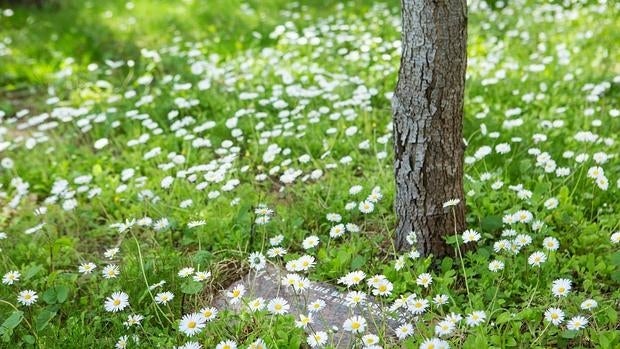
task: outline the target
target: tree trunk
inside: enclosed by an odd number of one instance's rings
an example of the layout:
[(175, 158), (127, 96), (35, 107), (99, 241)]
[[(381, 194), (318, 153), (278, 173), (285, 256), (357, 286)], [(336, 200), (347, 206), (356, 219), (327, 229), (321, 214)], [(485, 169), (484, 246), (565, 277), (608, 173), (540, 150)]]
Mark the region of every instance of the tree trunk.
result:
[[(446, 245), (444, 236), (453, 235), (455, 230), (460, 233), (465, 229), (465, 207), (463, 187), (463, 159), (465, 146), (462, 136), (463, 105), (466, 63), (467, 17), (466, 0), (402, 0), (402, 54), (397, 86), (392, 101), (394, 127), (395, 171), (396, 188), (395, 209), (397, 215), (396, 246), (400, 251), (407, 246), (406, 237), (411, 231), (416, 233), (418, 251), (423, 255), (431, 254), (440, 257), (453, 253), (454, 249)], [(444, 203), (452, 199), (459, 199), (460, 203), (455, 206), (444, 208)]]

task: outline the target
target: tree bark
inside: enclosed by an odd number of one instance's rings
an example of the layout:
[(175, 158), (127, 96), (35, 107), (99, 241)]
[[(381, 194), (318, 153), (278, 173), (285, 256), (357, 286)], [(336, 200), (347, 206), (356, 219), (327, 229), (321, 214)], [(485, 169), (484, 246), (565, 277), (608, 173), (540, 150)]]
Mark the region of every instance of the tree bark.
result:
[[(432, 254), (437, 257), (453, 254), (454, 250), (445, 243), (444, 236), (454, 234), (455, 230), (460, 233), (465, 229), (465, 206), (463, 186), (463, 159), (465, 146), (462, 136), (463, 104), (466, 66), (467, 18), (466, 0), (402, 0), (402, 53), (398, 81), (392, 101), (394, 127), (395, 173), (396, 186), (395, 209), (397, 216), (397, 225), (395, 243), (399, 251), (407, 247), (406, 237), (411, 231), (416, 233), (418, 251), (423, 255)], [(461, 199), (456, 206), (444, 208), (442, 204), (452, 199)]]

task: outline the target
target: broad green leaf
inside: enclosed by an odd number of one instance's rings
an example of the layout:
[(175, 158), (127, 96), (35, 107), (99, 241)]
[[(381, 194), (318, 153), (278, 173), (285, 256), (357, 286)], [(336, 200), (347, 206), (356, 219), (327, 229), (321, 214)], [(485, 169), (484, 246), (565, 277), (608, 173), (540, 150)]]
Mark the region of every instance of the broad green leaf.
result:
[(351, 262), (351, 269), (358, 269), (362, 267), (366, 262), (366, 258), (362, 257), (364, 256), (356, 255)]
[(63, 285), (59, 285), (55, 287), (56, 289), (56, 291), (58, 303), (62, 303), (66, 301), (68, 297), (69, 292), (69, 288), (67, 286)]
[(47, 326), (50, 321), (56, 314), (56, 312), (51, 312), (46, 309), (43, 309), (39, 314), (36, 319), (36, 325), (37, 331), (39, 331), (43, 330)]
[(35, 276), (37, 274), (44, 269), (42, 265), (34, 265), (30, 267), (24, 272), (24, 278), (23, 276), (24, 281), (28, 280)]
[(189, 280), (184, 282), (181, 286), (181, 291), (186, 294), (196, 294), (203, 290), (203, 286), (201, 283), (191, 280)]
[(5, 342), (9, 342), (13, 333), (13, 329), (15, 329), (23, 319), (23, 311), (14, 311), (2, 324), (0, 327), (0, 335), (2, 335), (2, 340)]
[(503, 224), (502, 222), (502, 218), (498, 216), (485, 216), (481, 221), (481, 229), (486, 232), (493, 232), (498, 230), (502, 228)]

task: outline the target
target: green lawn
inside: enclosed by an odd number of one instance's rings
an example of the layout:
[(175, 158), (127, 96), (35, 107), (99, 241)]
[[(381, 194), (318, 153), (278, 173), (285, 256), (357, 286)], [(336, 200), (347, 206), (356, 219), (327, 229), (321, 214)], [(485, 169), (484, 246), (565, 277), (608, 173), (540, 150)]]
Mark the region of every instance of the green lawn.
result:
[[(376, 287), (363, 282), (347, 290), (338, 280), (352, 271), (384, 276), (393, 290), (378, 300), (387, 307), (404, 302), (401, 323), (414, 329), (403, 340), (382, 324), (377, 334), (383, 348), (432, 348), (448, 344), (453, 348), (619, 348), (620, 226), (620, 3), (612, 1), (470, 1), (468, 61), (464, 132), (468, 144), (465, 162), (468, 226), (481, 236), (463, 259), (420, 257), (414, 251), (396, 252), (391, 242), (394, 225), (390, 95), (395, 85), (400, 55), (398, 1), (171, 1), (53, 1), (38, 6), (0, 4), (0, 276), (0, 348), (87, 348), (161, 348), (225, 348), (224, 341), (234, 341), (241, 349), (264, 342), (269, 348), (299, 348), (314, 344), (307, 334), (290, 315), (272, 315), (269, 310), (235, 312), (220, 306), (216, 319), (198, 319), (207, 325), (191, 337), (182, 318), (212, 305), (215, 296), (255, 265), (252, 255), (282, 268), (299, 258), (315, 257), (315, 267), (296, 271), (307, 279), (335, 284), (342, 290), (372, 294)], [(178, 272), (187, 267), (211, 273), (205, 280), (182, 277)], [(126, 293), (130, 305), (107, 303), (115, 292)], [(356, 348), (373, 339), (368, 328), (357, 335)], [(414, 299), (427, 301), (431, 305), (415, 318)], [(426, 272), (433, 277), (429, 288), (415, 280)], [(303, 240), (314, 235), (321, 242), (315, 247), (304, 246)], [(282, 257), (269, 257), (278, 245), (288, 252)], [(174, 295), (169, 302), (156, 302), (165, 291)], [(334, 346), (334, 333), (325, 333), (327, 347)], [(457, 233), (461, 246), (473, 235)], [(372, 203), (372, 210), (359, 210), (363, 202)], [(446, 305), (432, 301), (445, 294)], [(23, 292), (36, 291), (36, 299)]]

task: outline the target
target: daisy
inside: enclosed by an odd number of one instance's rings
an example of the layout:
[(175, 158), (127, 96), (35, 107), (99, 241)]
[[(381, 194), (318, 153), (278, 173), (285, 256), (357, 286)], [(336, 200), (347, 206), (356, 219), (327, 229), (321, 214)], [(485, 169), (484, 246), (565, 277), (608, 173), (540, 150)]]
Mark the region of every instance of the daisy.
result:
[(269, 241), (271, 246), (276, 246), (280, 245), (283, 242), (284, 236), (280, 234), (276, 236), (271, 238), (270, 239)]
[(110, 312), (114, 312), (121, 311), (129, 305), (129, 300), (128, 302), (129, 297), (126, 293), (122, 292), (115, 292), (109, 297), (105, 299), (104, 306), (106, 311)]
[(395, 329), (395, 332), (398, 339), (403, 340), (413, 334), (413, 327), (411, 324), (407, 323), (402, 325)]
[(363, 336), (362, 337), (362, 341), (366, 347), (376, 345), (379, 343), (379, 338), (377, 335), (373, 334), (367, 334)]
[(346, 229), (344, 225), (343, 224), (339, 224), (334, 226), (330, 229), (330, 230), (329, 234), (331, 238), (336, 238), (340, 237), (345, 234)]
[(552, 237), (546, 237), (543, 241), (542, 245), (544, 246), (542, 247), (549, 251), (554, 251), (558, 249), (559, 247), (559, 242), (556, 238)]
[(136, 325), (139, 325), (141, 321), (142, 321), (144, 317), (142, 315), (136, 314), (130, 314), (127, 319), (123, 324), (124, 326), (129, 327)]
[(271, 209), (270, 209), (262, 204), (255, 209), (255, 214), (260, 215), (266, 215), (268, 216), (273, 214), (275, 212)]
[(91, 262), (81, 264), (78, 268), (78, 271), (81, 273), (86, 275), (91, 273), (96, 267), (96, 265), (95, 264)]
[(583, 301), (580, 306), (582, 310), (591, 310), (597, 307), (598, 305), (598, 303), (593, 299), (588, 299), (584, 301)]
[(400, 297), (394, 300), (394, 301), (390, 307), (390, 311), (394, 312), (397, 310), (402, 308), (406, 306), (406, 302), (408, 297), (406, 297), (402, 295), (400, 295)]
[(447, 304), (449, 300), (449, 298), (447, 295), (443, 294), (439, 294), (434, 297), (433, 298), (433, 303), (438, 306), (441, 306)]
[(473, 327), (477, 326), (483, 323), (486, 319), (486, 315), (484, 311), (474, 311), (474, 312), (468, 315), (466, 319), (466, 322), (468, 326)]
[(115, 346), (116, 349), (123, 349), (127, 348), (128, 340), (128, 336), (126, 335), (124, 335), (120, 337), (116, 343)]
[(531, 222), (533, 218), (533, 214), (530, 212), (526, 210), (519, 210), (521, 211), (517, 211), (514, 215), (514, 219), (519, 222), (522, 223), (527, 223)]
[(374, 209), (374, 204), (370, 201), (366, 200), (359, 203), (358, 207), (359, 211), (365, 214), (371, 213)]
[(345, 302), (349, 307), (353, 307), (365, 301), (366, 297), (366, 294), (362, 292), (358, 291), (350, 291), (345, 297)]
[(567, 321), (567, 329), (570, 330), (579, 330), (585, 328), (588, 323), (588, 321), (585, 317), (581, 316), (576, 316)]
[(602, 190), (607, 190), (609, 186), (609, 180), (604, 176), (600, 176), (602, 177), (597, 178), (595, 182), (596, 182), (597, 186)]
[(259, 311), (264, 309), (265, 307), (265, 302), (263, 298), (261, 297), (259, 297), (249, 302), (248, 305), (249, 309), (253, 312)]
[(446, 316), (445, 320), (449, 321), (455, 324), (455, 325), (461, 321), (463, 316), (457, 313), (452, 312)]
[(309, 287), (310, 287), (310, 281), (308, 278), (304, 277), (300, 277), (294, 284), (293, 287), (294, 291), (298, 293), (304, 291)]
[(216, 349), (237, 349), (237, 343), (234, 341), (230, 340), (226, 340), (221, 342), (216, 345)]
[(282, 278), (281, 283), (283, 286), (292, 287), (290, 286), (294, 287), (297, 282), (301, 279), (300, 275), (294, 273), (290, 273), (283, 277)]
[(194, 313), (190, 314), (187, 314), (183, 316), (179, 324), (179, 330), (188, 336), (192, 336), (199, 333), (206, 325), (206, 320), (202, 314), (198, 313)]
[(428, 288), (429, 286), (432, 282), (432, 278), (431, 274), (427, 273), (422, 273), (424, 274), (421, 274), (417, 277), (416, 282), (419, 285), (425, 287), (423, 288)]
[(266, 259), (264, 255), (262, 253), (258, 252), (252, 252), (248, 258), (249, 263), (251, 268), (258, 271), (264, 269), (266, 264)]
[(320, 241), (318, 237), (314, 235), (313, 235), (304, 239), (302, 243), (302, 247), (306, 250), (316, 247), (319, 243)]
[(184, 278), (189, 276), (193, 274), (195, 270), (193, 267), (184, 267), (186, 268), (183, 268), (178, 272), (178, 276)]
[(523, 247), (528, 245), (532, 242), (532, 238), (529, 235), (525, 234), (520, 234), (516, 236), (514, 240), (514, 244), (520, 247)]
[(278, 297), (269, 301), (268, 306), (267, 304), (267, 309), (271, 314), (278, 315), (282, 315), (288, 313), (290, 306), (286, 300), (282, 298)]
[(265, 342), (260, 338), (258, 338), (248, 346), (248, 349), (267, 349), (267, 346)]
[(359, 193), (363, 190), (363, 187), (360, 185), (353, 185), (349, 190), (349, 194), (351, 195), (355, 195)]
[(488, 269), (493, 272), (497, 272), (504, 269), (504, 264), (502, 261), (496, 260), (494, 260), (489, 263)]
[(502, 239), (503, 240), (496, 241), (493, 246), (494, 251), (497, 253), (501, 252), (502, 251), (509, 251), (512, 245), (508, 240)]
[(295, 321), (295, 326), (298, 328), (305, 328), (310, 324), (313, 322), (312, 319), (311, 313), (307, 314), (309, 315), (300, 314), (299, 317), (299, 319)]
[(400, 271), (405, 265), (405, 260), (404, 256), (400, 256), (396, 261), (394, 267), (396, 271)]
[(375, 275), (370, 278), (367, 281), (368, 286), (376, 288), (382, 281), (386, 280), (386, 277), (383, 275)]
[(342, 216), (340, 214), (334, 213), (328, 213), (326, 216), (326, 218), (328, 221), (337, 223), (341, 221), (342, 220)]
[(6, 285), (12, 285), (20, 279), (21, 275), (19, 271), (9, 271), (4, 275), (2, 279), (2, 283)]
[(459, 204), (461, 200), (457, 198), (455, 199), (451, 199), (443, 203), (443, 208), (446, 208), (458, 205)]
[(590, 168), (589, 168), (587, 172), (587, 176), (592, 179), (596, 179), (602, 177), (600, 176), (604, 176), (604, 171), (601, 167), (595, 166)]
[(543, 204), (546, 209), (551, 210), (557, 208), (557, 207), (559, 203), (558, 199), (554, 198), (550, 198), (545, 201), (544, 204)]
[(117, 277), (120, 273), (119, 267), (117, 265), (111, 264), (112, 265), (108, 265), (102, 270), (102, 274), (105, 279), (112, 279)]
[(538, 251), (531, 254), (528, 259), (528, 263), (532, 266), (538, 267), (543, 263), (546, 261), (547, 257), (543, 252)]
[(445, 341), (437, 338), (430, 338), (425, 340), (424, 340), (420, 346), (419, 349), (447, 349), (449, 348), (449, 344)]
[(452, 322), (448, 320), (443, 320), (438, 323), (435, 327), (435, 334), (438, 336), (448, 336), (452, 334), (456, 327), (455, 328), (455, 323)]
[(300, 271), (307, 271), (315, 265), (315, 257), (308, 255), (304, 255), (298, 259)]
[(106, 250), (104, 253), (104, 257), (109, 258), (107, 259), (112, 259), (119, 253), (120, 249), (118, 248), (113, 248)]
[(360, 231), (360, 227), (356, 224), (352, 223), (347, 223), (345, 226), (346, 230), (351, 233), (356, 233)]
[(379, 187), (374, 187), (370, 195), (367, 197), (367, 201), (369, 201), (373, 203), (375, 203), (382, 199), (383, 197), (383, 195)]
[(326, 332), (322, 331), (318, 331), (313, 334), (308, 335), (307, 340), (308, 345), (313, 348), (320, 347), (326, 344), (328, 339), (328, 336)]
[(96, 150), (100, 150), (102, 149), (109, 144), (109, 142), (107, 138), (103, 138), (96, 140), (93, 145), (93, 146)]
[(32, 305), (33, 304), (37, 302), (38, 296), (36, 292), (32, 290), (24, 290), (19, 292), (17, 299), (17, 301), (23, 305), (28, 306)]
[(271, 258), (280, 257), (281, 257), (287, 254), (287, 250), (281, 247), (276, 247), (269, 249), (267, 252), (267, 256)]
[(367, 323), (365, 319), (363, 317), (359, 316), (354, 316), (352, 317), (347, 319), (344, 323), (343, 327), (345, 331), (355, 333), (363, 333), (365, 330)]
[(542, 230), (541, 229), (545, 226), (544, 222), (540, 221), (541, 220), (537, 220), (533, 222), (532, 221), (531, 228), (534, 231)]
[(169, 303), (174, 297), (174, 294), (170, 292), (160, 292), (162, 293), (158, 293), (154, 298), (155, 302), (159, 304), (163, 304), (165, 305)]
[(550, 322), (554, 325), (557, 326), (561, 324), (563, 322), (564, 318), (564, 313), (561, 309), (557, 308), (550, 308), (545, 311), (544, 316), (545, 320)]
[(469, 230), (464, 231), (462, 235), (464, 243), (475, 242), (479, 241), (481, 237), (480, 233), (477, 232), (477, 231), (469, 229)]
[(413, 260), (419, 259), (421, 255), (420, 252), (414, 249), (408, 253), (408, 257)]
[(188, 342), (187, 342), (182, 346), (177, 349), (201, 349), (204, 347), (199, 343), (194, 341), (190, 341)]
[(322, 310), (326, 305), (325, 301), (321, 300), (323, 299), (319, 299), (315, 301), (314, 301), (309, 304), (308, 305), (308, 311), (312, 313), (318, 312)]
[(170, 224), (167, 218), (164, 217), (154, 222), (153, 227), (154, 230), (157, 231), (162, 231), (168, 228)]
[(386, 280), (382, 280), (382, 281), (378, 283), (372, 291), (374, 295), (379, 296), (387, 296), (391, 295), (393, 289), (393, 285), (390, 281)]
[(232, 289), (232, 290), (227, 292), (227, 297), (230, 298), (230, 304), (234, 304), (238, 303), (245, 293), (246, 292), (245, 287), (243, 284), (239, 284)]
[(204, 317), (207, 322), (212, 320), (215, 319), (218, 313), (218, 311), (216, 308), (212, 307), (205, 307), (200, 310), (200, 314)]
[(166, 282), (165, 280), (161, 280), (160, 282), (153, 284), (150, 287), (149, 285), (149, 290), (151, 290), (151, 291), (163, 286), (164, 284), (165, 286)]
[[(620, 243), (620, 231), (616, 232), (615, 232), (611, 235), (610, 239), (613, 244), (617, 244)], [(620, 185), (619, 186), (620, 188)]]
[(199, 271), (198, 271), (194, 274), (193, 279), (194, 281), (198, 282), (202, 282), (210, 278), (211, 276), (211, 272)]
[(191, 221), (187, 223), (187, 227), (191, 229), (192, 228), (204, 225), (206, 224), (206, 221), (204, 220), (194, 220), (196, 221)]
[(552, 293), (557, 297), (563, 297), (567, 296), (570, 291), (572, 287), (571, 285), (571, 281), (567, 279), (558, 279), (553, 281), (552, 286)]
[(407, 306), (410, 311), (414, 314), (421, 314), (425, 312), (428, 307), (429, 303), (426, 299), (420, 298), (417, 298), (410, 300), (407, 302)]
[(264, 225), (268, 223), (271, 219), (271, 217), (269, 216), (259, 216), (255, 219), (255, 223), (258, 225)]
[(354, 271), (349, 273), (343, 277), (342, 276), (339, 280), (338, 278), (338, 283), (345, 285), (348, 287), (359, 284), (366, 276), (366, 274), (362, 271), (357, 270), (359, 271)]

